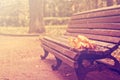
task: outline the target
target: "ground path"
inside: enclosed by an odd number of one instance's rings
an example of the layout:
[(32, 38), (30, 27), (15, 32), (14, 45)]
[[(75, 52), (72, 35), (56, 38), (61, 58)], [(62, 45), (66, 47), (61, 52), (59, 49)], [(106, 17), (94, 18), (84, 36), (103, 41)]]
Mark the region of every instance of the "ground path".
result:
[[(76, 78), (76, 77), (74, 73), (73, 69), (66, 65), (61, 66), (59, 70), (57, 71), (52, 71), (50, 65), (54, 63), (55, 63), (55, 61), (52, 55), (51, 55), (47, 58), (48, 59), (43, 61), (39, 59), (40, 54), (43, 54), (43, 51), (41, 47), (40, 46), (40, 42), (38, 37), (18, 37), (12, 36), (14, 37), (8, 36), (0, 36), (0, 80), (75, 80)], [(111, 80), (120, 80), (120, 77), (115, 76), (114, 79), (112, 77)], [(103, 74), (101, 73), (100, 73), (101, 75)], [(101, 76), (98, 77), (101, 78)], [(108, 74), (111, 75), (113, 74)], [(117, 75), (116, 73), (115, 75)], [(93, 78), (92, 80), (94, 80)]]

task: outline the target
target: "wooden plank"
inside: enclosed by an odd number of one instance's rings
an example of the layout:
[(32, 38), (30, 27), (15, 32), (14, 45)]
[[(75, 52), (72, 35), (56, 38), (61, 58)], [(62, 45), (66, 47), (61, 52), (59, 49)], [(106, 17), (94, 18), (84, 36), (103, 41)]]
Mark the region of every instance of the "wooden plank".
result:
[(77, 65), (77, 62), (72, 60), (72, 59), (69, 58), (54, 50), (49, 47), (45, 46), (47, 45), (42, 44), (42, 47), (49, 52), (53, 54), (55, 54), (53, 55), (57, 57), (70, 66), (74, 68), (75, 65)]
[(95, 18), (81, 19), (72, 20), (71, 19), (70, 24), (76, 24), (80, 23), (78, 24), (83, 23), (120, 23), (120, 16), (111, 16), (109, 17), (103, 17)]
[(58, 40), (59, 37), (57, 35), (57, 38), (55, 37), (44, 36), (44, 39), (48, 40), (55, 43), (60, 45), (69, 49), (70, 47), (68, 44), (60, 40)]
[[(99, 46), (106, 48), (110, 48), (109, 49), (113, 47), (114, 45), (115, 47), (115, 44), (103, 42), (94, 40), (91, 40), (95, 42), (94, 43), (98, 46)], [(64, 42), (68, 43), (68, 39), (72, 36), (60, 36), (63, 38), (59, 39), (60, 41), (61, 39), (65, 41)], [(75, 38), (77, 37), (73, 37), (71, 38)]]
[(113, 6), (115, 7), (111, 7), (107, 8), (109, 7), (105, 8), (101, 8), (87, 11), (81, 12), (78, 13), (73, 15), (72, 18), (73, 19), (75, 19), (82, 18), (80, 19), (85, 18), (90, 18), (97, 17), (108, 16), (119, 15), (120, 13), (120, 6), (115, 6), (117, 7)]
[[(114, 46), (116, 44), (109, 44), (102, 42), (98, 41), (94, 41), (95, 45), (96, 45), (96, 49), (95, 50), (99, 51), (97, 50), (102, 51), (103, 51), (103, 52), (108, 50)], [(78, 56), (82, 55), (81, 54), (80, 52), (84, 49), (75, 49), (73, 50), (79, 52)], [(68, 39), (64, 38), (65, 39), (61, 38), (65, 41), (68, 42)], [(80, 58), (76, 56), (76, 60), (78, 58)], [(92, 41), (93, 41), (93, 40), (92, 39)]]
[(69, 28), (76, 28), (87, 29), (85, 28), (94, 29), (109, 29), (116, 30), (120, 30), (120, 23), (94, 23), (84, 24), (77, 23), (73, 24), (69, 24), (68, 27)]
[[(96, 50), (103, 51), (103, 52), (110, 49), (115, 46), (115, 44), (103, 42), (94, 40), (91, 40), (95, 42), (93, 43), (97, 46)], [(71, 38), (75, 38), (76, 37), (67, 36), (62, 36), (56, 39), (58, 39), (59, 40), (69, 44), (69, 40), (67, 40), (71, 37)], [(82, 55), (81, 54), (80, 52), (84, 49), (75, 49), (75, 51), (79, 52), (78, 56)], [(77, 60), (77, 57), (76, 58)]]
[(68, 27), (67, 32), (72, 33), (79, 33), (88, 34), (101, 35), (107, 36), (120, 37), (120, 30), (114, 30), (100, 29), (86, 29), (72, 28), (73, 29), (69, 28)]
[(61, 46), (55, 43), (48, 41), (44, 39), (42, 40), (42, 44), (44, 44), (49, 47), (59, 52), (65, 56), (66, 56), (72, 59), (76, 59), (75, 58), (77, 55), (77, 53), (72, 51), (71, 50)]
[(120, 36), (119, 38), (117, 37), (111, 37), (107, 36), (95, 35), (88, 34), (84, 34), (80, 33), (82, 34), (78, 33), (65, 33), (65, 35), (73, 36), (82, 35), (83, 35), (89, 38), (89, 39), (96, 40), (104, 42), (113, 43), (117, 44), (120, 40)]

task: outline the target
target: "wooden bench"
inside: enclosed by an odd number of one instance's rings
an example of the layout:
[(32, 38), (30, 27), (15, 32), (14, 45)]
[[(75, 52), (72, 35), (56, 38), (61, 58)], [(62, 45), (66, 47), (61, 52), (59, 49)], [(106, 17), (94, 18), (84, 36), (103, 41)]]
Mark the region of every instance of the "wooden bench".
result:
[[(48, 55), (48, 53), (52, 53), (55, 56), (57, 63), (56, 65), (52, 65), (52, 68), (53, 70), (57, 70), (60, 66), (62, 62), (63, 62), (74, 68), (77, 76), (78, 78), (78, 80), (84, 80), (87, 73), (96, 70), (101, 70), (102, 66), (105, 67), (112, 69), (117, 72), (120, 73), (120, 66), (119, 61), (111, 54), (118, 48), (120, 44), (120, 6), (115, 6), (117, 7), (111, 7), (99, 9), (88, 11), (82, 12), (75, 14), (72, 16), (67, 29), (65, 35), (53, 37), (46, 36), (42, 39), (41, 40), (42, 46), (44, 50), (44, 56), (41, 56), (41, 59), (45, 59)], [(94, 40), (98, 48), (97, 50), (81, 49), (77, 49), (73, 50), (69, 49), (71, 48), (68, 42), (68, 38), (72, 36), (73, 37), (75, 37), (80, 34), (87, 37), (92, 40)], [(100, 59), (108, 59), (108, 58), (115, 63), (111, 64), (107, 63), (103, 60)], [(87, 60), (87, 64), (86, 66), (86, 62)]]

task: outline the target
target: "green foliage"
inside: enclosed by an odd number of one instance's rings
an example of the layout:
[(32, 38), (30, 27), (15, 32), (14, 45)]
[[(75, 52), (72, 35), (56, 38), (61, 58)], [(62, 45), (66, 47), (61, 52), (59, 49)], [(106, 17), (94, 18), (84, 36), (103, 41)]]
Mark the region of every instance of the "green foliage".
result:
[(68, 17), (45, 17), (44, 19), (45, 25), (63, 25), (68, 24), (68, 22), (70, 18)]
[(15, 27), (9, 26), (7, 27), (0, 27), (0, 35), (1, 33), (4, 34), (27, 34), (28, 32), (28, 27)]
[(0, 26), (28, 26), (29, 19), (28, 16), (29, 16), (28, 9), (28, 0), (1, 0), (0, 3), (1, 4), (0, 7), (1, 7), (0, 16), (1, 20), (0, 18)]
[(45, 17), (54, 17), (52, 16), (57, 17), (62, 17), (71, 16), (72, 14), (71, 7), (72, 5), (72, 1), (68, 0), (45, 0), (44, 9), (45, 7), (44, 12), (45, 10), (44, 14), (45, 12)]
[[(102, 7), (106, 7), (109, 0), (43, 0), (44, 2), (44, 9), (43, 9), (45, 19), (44, 17), (44, 20), (46, 25), (59, 24), (66, 24), (68, 21), (68, 19), (64, 19), (64, 17), (69, 17), (73, 14), (77, 12), (77, 13), (82, 11), (98, 8)], [(28, 1), (30, 0), (0, 0), (0, 26), (28, 26), (29, 22), (29, 3)], [(111, 4), (115, 5), (120, 4), (120, 0), (110, 0), (114, 2)], [(59, 17), (61, 18), (58, 18)]]
[[(4, 34), (16, 34), (17, 35), (28, 34), (29, 27), (15, 27), (10, 26), (6, 27), (0, 27), (0, 35), (1, 33)], [(51, 25), (53, 26), (49, 25), (51, 26), (45, 26), (46, 31), (45, 35), (60, 35), (64, 34), (67, 27), (67, 25)]]
[(46, 32), (45, 36), (46, 35), (54, 36), (57, 35), (55, 36), (63, 35), (65, 33), (67, 26), (68, 25), (54, 25), (50, 26), (45, 26)]

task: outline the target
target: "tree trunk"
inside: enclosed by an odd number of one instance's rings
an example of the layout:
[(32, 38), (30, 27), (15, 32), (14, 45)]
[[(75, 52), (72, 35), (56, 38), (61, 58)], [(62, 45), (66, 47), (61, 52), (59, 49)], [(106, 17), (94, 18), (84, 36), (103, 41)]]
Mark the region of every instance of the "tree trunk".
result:
[(44, 15), (43, 11), (44, 12), (43, 10), (43, 6), (44, 2), (43, 1), (45, 0), (29, 0), (29, 6), (30, 16), (29, 29), (29, 33), (41, 33), (45, 32), (44, 23), (43, 18), (43, 13)]
[(107, 6), (112, 6), (113, 4), (113, 0), (107, 0)]

